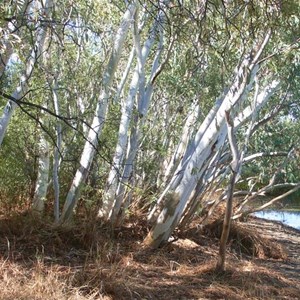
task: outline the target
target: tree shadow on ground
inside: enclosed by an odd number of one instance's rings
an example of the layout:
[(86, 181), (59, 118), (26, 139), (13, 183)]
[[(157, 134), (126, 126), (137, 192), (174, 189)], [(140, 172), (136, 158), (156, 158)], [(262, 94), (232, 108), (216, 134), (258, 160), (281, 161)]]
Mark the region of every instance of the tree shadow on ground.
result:
[(108, 228), (99, 226), (93, 222), (67, 227), (56, 227), (44, 220), (35, 219), (28, 215), (0, 218), (0, 248), (1, 260), (0, 277), (2, 281), (0, 287), (4, 292), (0, 299), (164, 299), (285, 299), (297, 299), (300, 291), (293, 278), (289, 278), (278, 270), (269, 267), (268, 260), (258, 260), (250, 257), (240, 256), (233, 252), (227, 252), (227, 271), (221, 274), (214, 271), (218, 252), (218, 239), (204, 235), (193, 229), (175, 241), (155, 250), (143, 248), (142, 241), (148, 231), (145, 223), (128, 223), (113, 232)]

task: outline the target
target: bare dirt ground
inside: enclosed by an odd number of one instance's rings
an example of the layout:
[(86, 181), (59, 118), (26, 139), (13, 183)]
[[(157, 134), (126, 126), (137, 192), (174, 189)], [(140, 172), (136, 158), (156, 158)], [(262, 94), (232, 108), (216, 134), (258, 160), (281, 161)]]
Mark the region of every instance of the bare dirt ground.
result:
[[(261, 251), (260, 245), (253, 251), (244, 251), (247, 244), (233, 236), (228, 246), (226, 272), (220, 274), (214, 271), (218, 253), (218, 238), (193, 226), (185, 232), (179, 234), (173, 242), (158, 250), (144, 249), (142, 241), (147, 232), (147, 226), (143, 223), (129, 222), (121, 228), (113, 232), (113, 239), (108, 229), (91, 224), (67, 228), (55, 228), (50, 224), (42, 223), (27, 216), (0, 219), (0, 299), (152, 299), (294, 299), (300, 299), (300, 232), (276, 223), (253, 218), (242, 225), (246, 233), (261, 237), (260, 241), (267, 241), (267, 251)], [(268, 251), (273, 254), (268, 257)]]

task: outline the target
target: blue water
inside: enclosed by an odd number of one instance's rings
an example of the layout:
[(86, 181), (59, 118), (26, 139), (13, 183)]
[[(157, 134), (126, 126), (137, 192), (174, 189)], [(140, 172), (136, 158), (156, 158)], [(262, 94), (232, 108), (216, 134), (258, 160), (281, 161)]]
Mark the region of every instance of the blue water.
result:
[(292, 227), (300, 230), (300, 211), (293, 211), (275, 210), (265, 210), (267, 211), (262, 211), (254, 213), (255, 216), (259, 217), (264, 219), (277, 221), (282, 222), (282, 223)]

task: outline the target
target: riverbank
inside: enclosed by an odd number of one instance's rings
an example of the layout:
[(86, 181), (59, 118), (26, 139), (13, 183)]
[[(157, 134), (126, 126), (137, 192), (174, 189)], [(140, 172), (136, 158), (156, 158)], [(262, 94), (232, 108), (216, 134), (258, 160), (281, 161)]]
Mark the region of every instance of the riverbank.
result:
[[(287, 259), (282, 261), (271, 260), (263, 261), (264, 265), (265, 264), (275, 271), (279, 272), (289, 279), (295, 280), (295, 286), (300, 287), (300, 230), (294, 228), (283, 224), (281, 222), (266, 220), (258, 218), (252, 218), (249, 222), (250, 226), (259, 232), (262, 237), (268, 238), (283, 246), (287, 254)], [(300, 300), (300, 293), (299, 296)]]
[(266, 219), (269, 220), (273, 220), (278, 221), (286, 225), (294, 228), (300, 230), (300, 211), (298, 207), (298, 210), (277, 210), (271, 209), (254, 213), (254, 215), (260, 218)]
[(105, 228), (98, 228), (93, 224), (87, 224), (83, 227), (54, 229), (50, 224), (46, 225), (26, 217), (16, 217), (0, 220), (0, 290), (0, 299), (66, 299), (70, 300), (81, 299), (167, 299), (300, 299), (300, 259), (299, 254), (300, 232), (277, 223), (256, 218), (250, 218), (247, 223), (242, 225), (264, 240), (270, 240), (286, 254), (274, 258), (246, 255), (233, 246), (235, 242), (231, 239), (227, 255), (227, 271), (221, 274), (214, 271), (218, 255), (218, 238), (200, 232), (196, 225), (178, 236), (173, 242), (158, 250), (144, 249), (141, 243), (148, 230), (144, 223), (128, 223), (123, 227), (115, 231), (113, 240)]

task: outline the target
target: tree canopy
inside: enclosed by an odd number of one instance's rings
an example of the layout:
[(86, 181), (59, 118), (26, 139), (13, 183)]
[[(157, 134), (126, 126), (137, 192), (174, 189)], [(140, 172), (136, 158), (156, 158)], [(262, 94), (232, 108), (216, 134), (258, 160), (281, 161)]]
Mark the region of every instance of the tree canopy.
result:
[(249, 203), (258, 195), (278, 195), (291, 191), (296, 192), (299, 187), (299, 126), (300, 40), (299, 1), (254, 0), (250, 1), (149, 1), (114, 1), (16, 0), (2, 2), (0, 22), (0, 110), (0, 204), (10, 210), (29, 208), (42, 217), (44, 213), (53, 216), (53, 222), (62, 225), (80, 216), (80, 207), (97, 221), (109, 223), (113, 227), (119, 226), (130, 216), (142, 211), (150, 228), (144, 244), (153, 247), (159, 247), (168, 241), (175, 229), (185, 227), (196, 217), (203, 225), (218, 206), (236, 195), (241, 195), (230, 210), (229, 219), (246, 215)]

